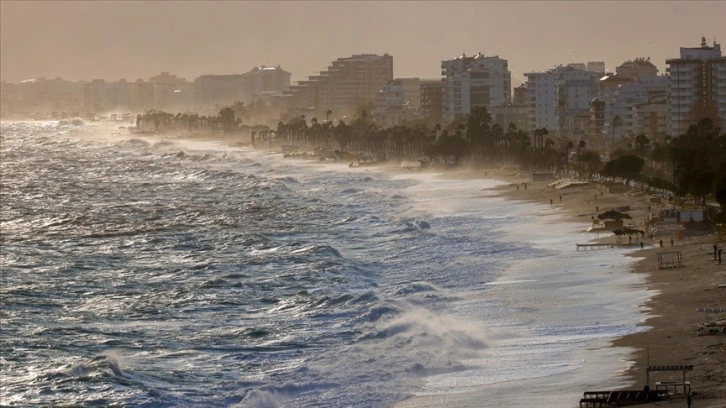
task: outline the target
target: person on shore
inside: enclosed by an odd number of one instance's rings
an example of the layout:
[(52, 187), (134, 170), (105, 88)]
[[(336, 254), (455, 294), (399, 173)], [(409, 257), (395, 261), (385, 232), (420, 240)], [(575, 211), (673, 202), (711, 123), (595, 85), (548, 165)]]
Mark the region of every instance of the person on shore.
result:
[(664, 246), (662, 238), (659, 243), (661, 248)]
[(640, 244), (641, 250), (645, 249), (644, 248), (644, 243), (641, 239)]
[(670, 239), (671, 247), (675, 246), (674, 245), (674, 239), (672, 238)]

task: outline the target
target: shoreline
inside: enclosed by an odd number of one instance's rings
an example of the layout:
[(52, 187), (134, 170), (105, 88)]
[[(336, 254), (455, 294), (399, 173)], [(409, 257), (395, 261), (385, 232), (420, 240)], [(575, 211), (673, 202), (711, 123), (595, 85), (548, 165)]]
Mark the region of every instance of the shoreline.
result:
[[(726, 335), (698, 336), (698, 326), (705, 322), (706, 316), (695, 309), (699, 307), (726, 307), (726, 289), (717, 286), (726, 283), (726, 262), (720, 266), (713, 259), (713, 246), (716, 242), (722, 247), (726, 247), (715, 234), (696, 237), (687, 237), (681, 240), (674, 236), (659, 234), (652, 240), (644, 238), (645, 247), (641, 250), (639, 241), (621, 245), (633, 246), (629, 256), (640, 257), (634, 264), (632, 273), (645, 274), (645, 289), (656, 293), (642, 305), (643, 320), (638, 325), (646, 329), (612, 340), (609, 347), (620, 347), (632, 349), (628, 366), (623, 368), (623, 375), (632, 384), (624, 389), (642, 390), (645, 384), (645, 366), (650, 365), (694, 365), (694, 370), (687, 373), (695, 406), (702, 408), (726, 407)], [(626, 222), (626, 227), (643, 228), (648, 210), (655, 211), (668, 206), (651, 203), (649, 195), (630, 189), (618, 189), (612, 192), (607, 186), (594, 182), (584, 186), (558, 190), (548, 186), (549, 181), (532, 181), (528, 174), (522, 174), (517, 167), (480, 167), (405, 169), (389, 163), (373, 165), (373, 168), (397, 174), (421, 172), (436, 172), (449, 179), (476, 178), (489, 178), (503, 181), (507, 184), (494, 189), (499, 196), (509, 199), (547, 204), (562, 209), (562, 221), (582, 223), (584, 231), (598, 213), (614, 208), (627, 206), (633, 219)], [(657, 254), (662, 251), (682, 251), (683, 268), (658, 269)], [(655, 388), (655, 381), (679, 381), (681, 373), (651, 373), (651, 388)], [(681, 393), (669, 400), (643, 405), (652, 406), (684, 405), (686, 396)], [(603, 238), (599, 232), (587, 242), (615, 243), (615, 238), (609, 231)], [(196, 137), (191, 140), (205, 140), (226, 143), (231, 141), (213, 137)], [(718, 315), (710, 315), (710, 321), (718, 320)], [(661, 239), (665, 248), (659, 248)], [(579, 401), (572, 401), (573, 407)]]
[[(633, 242), (629, 256), (638, 257), (631, 272), (645, 275), (645, 289), (655, 291), (654, 295), (640, 307), (644, 309), (644, 320), (638, 325), (647, 329), (613, 340), (610, 346), (632, 348), (630, 367), (624, 370), (625, 377), (633, 384), (626, 389), (639, 390), (646, 385), (646, 366), (651, 365), (694, 365), (693, 371), (687, 372), (687, 380), (691, 383), (694, 406), (710, 408), (726, 407), (726, 335), (698, 335), (698, 327), (707, 320), (706, 314), (696, 311), (700, 307), (726, 307), (726, 288), (717, 286), (726, 283), (726, 262), (720, 266), (713, 258), (713, 245), (726, 246), (715, 234), (680, 239), (676, 236), (659, 234), (652, 242), (646, 237), (643, 251), (639, 247), (639, 242)], [(575, 217), (574, 221), (581, 221), (584, 229), (589, 223), (588, 216), (596, 212), (595, 205), (600, 212), (617, 206), (630, 206), (633, 226), (642, 228), (650, 202), (648, 195), (631, 190), (610, 193), (606, 186), (594, 183), (588, 188), (573, 188), (569, 192), (554, 190), (544, 182), (526, 181), (522, 179), (505, 179), (513, 184), (499, 190), (501, 195), (507, 198), (560, 206), (567, 217)], [(683, 266), (679, 268), (658, 269), (658, 253), (665, 251), (680, 251), (683, 257)], [(680, 372), (651, 372), (650, 387), (654, 390), (656, 381), (682, 381)], [(678, 393), (670, 400), (644, 405), (649, 406), (665, 406), (685, 403), (685, 395)], [(591, 242), (614, 242), (614, 236), (602, 237), (598, 235)], [(522, 182), (529, 183), (526, 191), (520, 186), (518, 190), (513, 186)], [(712, 314), (708, 317), (711, 322), (718, 320), (720, 316)], [(663, 239), (663, 249), (659, 246)]]

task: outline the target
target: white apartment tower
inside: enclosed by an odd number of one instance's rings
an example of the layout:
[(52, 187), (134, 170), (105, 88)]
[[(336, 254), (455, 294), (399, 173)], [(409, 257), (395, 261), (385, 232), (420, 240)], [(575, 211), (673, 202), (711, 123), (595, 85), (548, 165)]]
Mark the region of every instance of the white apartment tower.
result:
[(485, 107), (489, 109), (509, 103), (511, 99), (511, 73), (508, 69), (508, 62), (496, 56), (486, 57), (480, 53), (471, 57), (462, 56), (451, 60), (442, 61), (443, 111), (443, 119), (450, 122), (456, 118), (466, 116), (476, 107)]
[(557, 82), (555, 73), (551, 72), (533, 73), (526, 73), (524, 74), (527, 79), (526, 83), (529, 100), (528, 121), (530, 130), (545, 128), (552, 133), (558, 129), (557, 110)]
[(669, 98), (668, 113), (669, 119), (668, 130), (669, 136), (676, 137), (686, 133), (688, 127), (704, 116), (717, 116), (712, 118), (723, 126), (726, 122), (726, 57), (722, 57), (720, 45), (714, 41), (713, 46), (708, 46), (704, 37), (699, 48), (680, 48), (680, 58), (665, 60), (668, 66), (666, 70), (669, 74)]
[(546, 72), (536, 73), (525, 73), (527, 91), (529, 102), (528, 121), (530, 130), (545, 128), (550, 132), (563, 136), (569, 136), (570, 131), (569, 124), (574, 118), (589, 110), (591, 100), (597, 96), (597, 84), (594, 73), (571, 66), (560, 66)]

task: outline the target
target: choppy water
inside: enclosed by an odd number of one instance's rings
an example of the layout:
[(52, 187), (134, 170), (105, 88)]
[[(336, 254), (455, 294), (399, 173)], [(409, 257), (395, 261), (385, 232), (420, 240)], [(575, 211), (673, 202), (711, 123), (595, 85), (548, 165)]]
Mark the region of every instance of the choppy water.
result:
[[(0, 209), (2, 280), (0, 307), (0, 404), (14, 406), (56, 405), (121, 406), (388, 407), (414, 396), (471, 393), (499, 396), (494, 406), (514, 406), (533, 394), (545, 406), (576, 406), (576, 398), (563, 404), (562, 395), (580, 395), (587, 384), (602, 384), (627, 365), (625, 350), (616, 355), (604, 348), (610, 338), (636, 330), (644, 294), (631, 287), (637, 278), (625, 273), (629, 261), (620, 255), (582, 255), (573, 251), (575, 238), (582, 241), (572, 224), (551, 224), (559, 215), (540, 205), (507, 202), (492, 195), (493, 180), (452, 180), (429, 174), (391, 175), (375, 170), (304, 162), (208, 143), (115, 136), (101, 126), (39, 123), (2, 123)], [(602, 296), (602, 284), (620, 288), (617, 296)]]

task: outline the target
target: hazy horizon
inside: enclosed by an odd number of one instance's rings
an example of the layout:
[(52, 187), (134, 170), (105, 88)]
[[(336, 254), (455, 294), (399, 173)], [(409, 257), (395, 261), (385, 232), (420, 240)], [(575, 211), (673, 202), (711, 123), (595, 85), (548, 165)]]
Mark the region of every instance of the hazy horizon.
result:
[(440, 78), (440, 62), (463, 54), (497, 55), (508, 60), (514, 86), (523, 81), (523, 73), (549, 70), (557, 65), (575, 62), (604, 61), (608, 72), (625, 61), (641, 57), (649, 58), (664, 74), (666, 58), (678, 58), (680, 47), (697, 47), (704, 35), (710, 45), (726, 38), (726, 29), (722, 21), (726, 13), (726, 2), (708, 1), (680, 2), (570, 2), (566, 1), (532, 2), (335, 2), (319, 1), (287, 2), (79, 2), (1, 1), (0, 6), (0, 80), (14, 82), (40, 77), (79, 80), (104, 79), (108, 81), (146, 79), (165, 71), (191, 81), (200, 75), (244, 73), (256, 65), (279, 66), (292, 73), (293, 83), (324, 70), (335, 59), (361, 53), (389, 54), (394, 57), (394, 77)]

